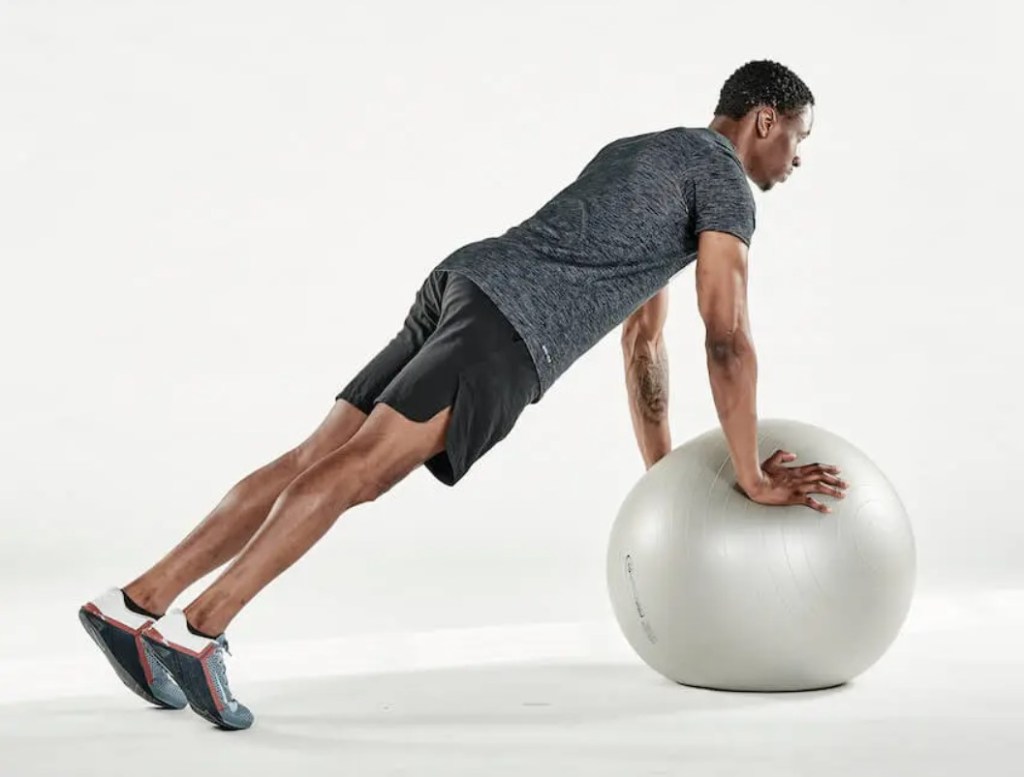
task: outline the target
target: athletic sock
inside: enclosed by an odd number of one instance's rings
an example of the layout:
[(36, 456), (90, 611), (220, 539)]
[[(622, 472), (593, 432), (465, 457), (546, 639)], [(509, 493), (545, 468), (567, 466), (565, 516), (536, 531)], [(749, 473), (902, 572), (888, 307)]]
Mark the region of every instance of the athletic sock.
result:
[(214, 635), (211, 635), (198, 630), (188, 623), (186, 618), (186, 626), (188, 631), (196, 635), (204, 637), (210, 639), (215, 640), (218, 638)]
[(142, 607), (132, 600), (122, 589), (121, 591), (125, 605), (128, 609), (138, 614), (147, 616), (157, 620), (161, 618), (161, 615), (151, 612)]

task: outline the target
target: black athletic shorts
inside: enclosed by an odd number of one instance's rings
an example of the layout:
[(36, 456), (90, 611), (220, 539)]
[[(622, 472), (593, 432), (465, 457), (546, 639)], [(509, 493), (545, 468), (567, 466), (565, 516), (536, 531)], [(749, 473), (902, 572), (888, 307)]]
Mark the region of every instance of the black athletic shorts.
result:
[(344, 399), (369, 415), (375, 404), (381, 401), (411, 420), (424, 422), (449, 405), (454, 406), (443, 451), (423, 464), (440, 482), (453, 487), (483, 454), (508, 434), (526, 405), (538, 401), (540, 391), (537, 373), (528, 349), (516, 330), (484, 292), (464, 275), (435, 269), (422, 284), (400, 331), (334, 399)]

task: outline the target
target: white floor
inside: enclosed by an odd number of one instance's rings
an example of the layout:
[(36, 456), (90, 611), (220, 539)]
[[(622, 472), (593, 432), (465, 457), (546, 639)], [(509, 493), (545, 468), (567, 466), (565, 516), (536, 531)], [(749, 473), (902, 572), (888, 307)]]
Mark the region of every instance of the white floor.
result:
[(387, 637), (386, 644), (371, 637), (289, 645), (234, 646), (228, 672), (236, 695), (255, 711), (257, 724), (246, 732), (223, 733), (189, 711), (160, 711), (137, 699), (118, 682), (98, 652), (87, 661), (25, 660), (0, 665), (0, 775), (263, 775), (515, 775), (739, 775), (761, 777), (805, 775), (965, 775), (989, 777), (1024, 775), (1024, 591), (1002, 590), (939, 598), (918, 597), (903, 630), (887, 654), (873, 667), (844, 687), (827, 691), (783, 694), (726, 693), (689, 688), (668, 682), (634, 657), (612, 623), (547, 624)]

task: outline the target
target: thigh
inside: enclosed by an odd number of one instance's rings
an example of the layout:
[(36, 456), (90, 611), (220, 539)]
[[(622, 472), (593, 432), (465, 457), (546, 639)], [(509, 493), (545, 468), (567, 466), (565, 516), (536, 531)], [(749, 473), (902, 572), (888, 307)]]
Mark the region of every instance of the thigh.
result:
[(426, 422), (413, 422), (386, 404), (378, 403), (360, 428), (347, 443), (325, 455), (303, 471), (289, 486), (290, 493), (303, 492), (339, 500), (348, 506), (376, 499), (426, 461), (442, 450), (450, 415), (450, 408), (444, 408)]
[(343, 398), (335, 401), (328, 414), (316, 429), (295, 450), (300, 464), (305, 468), (329, 453), (347, 443), (363, 425), (368, 418), (368, 414)]
[(335, 397), (335, 401), (344, 400), (366, 415), (370, 414), (377, 396), (416, 355), (436, 330), (441, 316), (442, 299), (445, 291), (446, 274), (435, 271), (430, 273), (418, 291), (400, 330), (349, 382)]
[(424, 421), (414, 421), (384, 402), (378, 402), (364, 424), (345, 446), (346, 450), (361, 457), (369, 469), (376, 473), (375, 478), (390, 487), (392, 483), (444, 449), (445, 438), (450, 424), (451, 406), (446, 405)]
[(445, 449), (425, 463), (426, 467), (442, 484), (452, 486), (465, 476), (474, 464), (509, 434), (526, 407), (538, 399), (540, 391), (539, 379), (529, 351), (522, 340), (515, 340), (492, 352), (484, 359), (469, 365), (459, 374), (451, 405), (451, 420), (446, 430)]
[(423, 423), (453, 402), (460, 377), (486, 362), (493, 361), (495, 356), (522, 339), (483, 291), (467, 278), (455, 273), (446, 281), (437, 325), (425, 343), (378, 393), (375, 401), (386, 403), (410, 420)]
[(534, 364), (524, 341), (486, 295), (467, 279), (456, 281), (454, 277), (449, 283), (439, 325), (422, 349), (381, 393), (376, 401), (387, 405), (410, 421), (424, 423), (445, 408), (450, 412), (440, 450), (425, 461), (428, 470), (442, 483), (451, 486), (464, 476), (474, 462), (508, 434), (524, 408), (539, 396), (539, 382)]

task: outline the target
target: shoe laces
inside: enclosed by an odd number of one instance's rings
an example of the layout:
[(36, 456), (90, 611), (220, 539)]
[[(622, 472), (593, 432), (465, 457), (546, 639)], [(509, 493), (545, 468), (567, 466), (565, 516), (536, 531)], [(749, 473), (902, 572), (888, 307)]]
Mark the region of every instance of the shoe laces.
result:
[(224, 684), (223, 690), (230, 701), (236, 701), (230, 691), (228, 684), (226, 663), (224, 657), (225, 652), (229, 655), (234, 655), (230, 652), (228, 643), (226, 638), (222, 636), (215, 641), (221, 649), (215, 650), (211, 658), (212, 661), (223, 678)]

